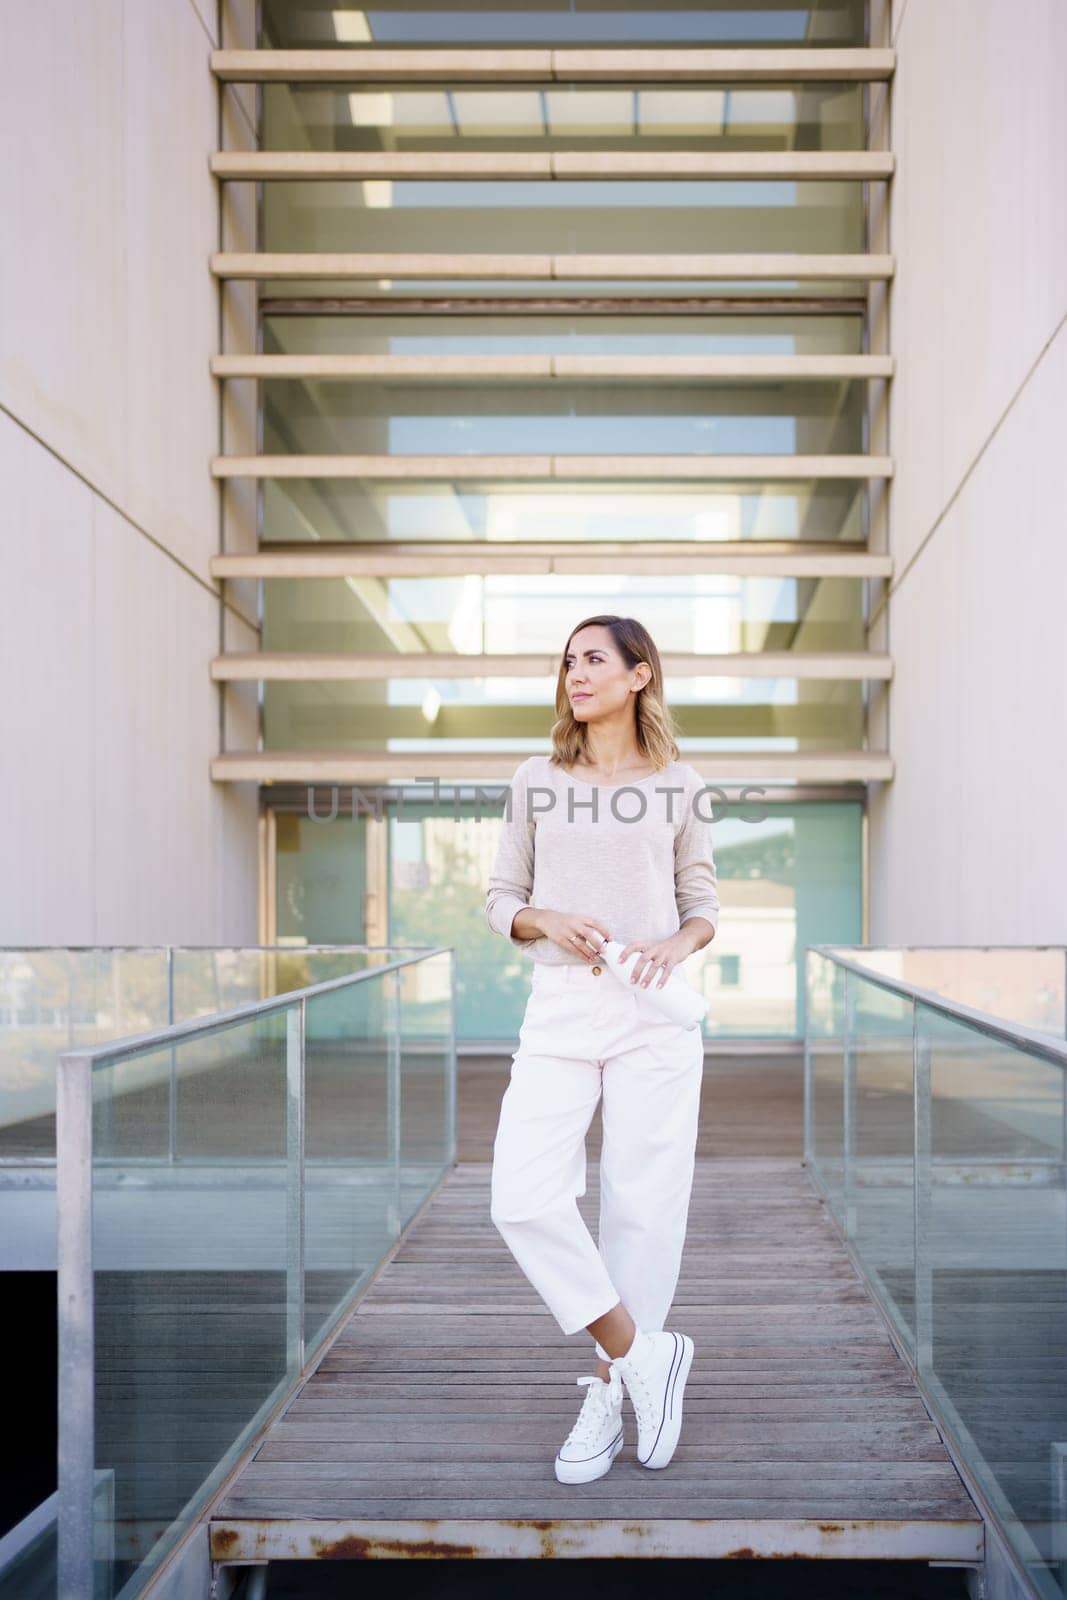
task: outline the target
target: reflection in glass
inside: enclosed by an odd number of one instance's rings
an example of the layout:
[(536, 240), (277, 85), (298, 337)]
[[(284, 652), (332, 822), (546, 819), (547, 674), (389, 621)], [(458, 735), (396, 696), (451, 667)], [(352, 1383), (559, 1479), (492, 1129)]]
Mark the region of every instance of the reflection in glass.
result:
[(369, 180), (264, 181), (262, 249), (273, 252), (600, 254), (654, 253), (673, 255), (740, 252), (855, 253), (863, 251), (863, 184), (859, 181), (748, 179), (714, 180)]
[(262, 148), (353, 151), (570, 150), (826, 150), (863, 147), (862, 84), (837, 82), (776, 85), (661, 83), (618, 84), (560, 83), (489, 87), (457, 81), (450, 85), (265, 84)]
[[(397, 1008), (399, 1068), (400, 1224), (405, 1225), (431, 1186), (451, 1162), (449, 1102), (455, 1091), (450, 1055), (452, 1022), (452, 959), (446, 951), (404, 968), (398, 976)], [(412, 884), (404, 942), (423, 945), (450, 944), (460, 947), (468, 935), (441, 917), (441, 896)], [(452, 886), (443, 887), (447, 896)]]
[(857, 454), (862, 451), (865, 384), (859, 382), (671, 385), (667, 383), (417, 384), (391, 385), (307, 380), (265, 383), (263, 452), (270, 454), (443, 455), (600, 455), (607, 456), (753, 454), (784, 455)]
[(158, 949), (29, 949), (0, 950), (0, 1158), (55, 1158), (55, 1060), (61, 1051), (85, 1047), (164, 1026), (169, 1021), (166, 955)]
[(879, 1281), (883, 1295), (895, 1308), (898, 1324), (915, 1336), (914, 1139), (912, 1049), (913, 1003), (849, 972), (844, 980), (853, 990), (854, 1123), (852, 1161), (853, 1238), (863, 1255), (867, 1271)]
[(661, 315), (570, 315), (547, 313), (531, 316), (442, 314), (306, 315), (264, 315), (264, 354), (316, 354), (475, 355), (689, 356), (855, 354), (861, 351), (862, 320), (856, 316), (806, 316), (799, 310), (785, 317)]
[(682, 6), (663, 8), (614, 0), (610, 10), (578, 3), (565, 8), (552, 3), (491, 6), (446, 4), (441, 0), (422, 0), (417, 9), (395, 0), (365, 10), (330, 0), (263, 0), (261, 44), (275, 48), (380, 45), (497, 44), (503, 46), (661, 43), (731, 46), (768, 45), (827, 47), (863, 43), (864, 12), (861, 0), (827, 0), (823, 3), (748, 7)]
[[(494, 680), (486, 680), (486, 695), (476, 704), (466, 695), (473, 685), (469, 679), (450, 686), (440, 679), (392, 681), (386, 693), (380, 685), (344, 683), (267, 683), (264, 690), (265, 750), (401, 750), (431, 752), (504, 748), (517, 751), (546, 749), (554, 716), (551, 685), (545, 682), (539, 702), (504, 699)], [(719, 749), (788, 750), (854, 750), (863, 748), (864, 728), (862, 684), (856, 682), (775, 680), (743, 680), (745, 693), (734, 697), (734, 703), (686, 705), (674, 697), (686, 755)], [(447, 686), (464, 692), (444, 699)]]
[(459, 478), (443, 482), (358, 480), (323, 477), (311, 479), (266, 479), (262, 485), (265, 542), (300, 544), (317, 541), (448, 540), (498, 540), (503, 542), (637, 540), (861, 540), (864, 484), (860, 479), (686, 482), (632, 482), (624, 486), (580, 481), (557, 484)]
[[(967, 1453), (990, 1488), (1017, 1551), (1027, 1563), (1058, 1562), (1067, 1526), (1062, 1456), (1067, 1437), (1067, 1400), (1062, 1383), (1067, 1285), (1067, 1241), (1064, 1230), (1064, 1068), (921, 1006), (919, 1026), (930, 1051), (932, 1203), (926, 1262), (930, 1293), (932, 1370), (952, 1422), (966, 1431)], [(938, 1181), (939, 1171), (963, 1162), (970, 1164), (968, 1182)], [(1044, 1579), (1058, 1579), (1056, 1563)]]
[[(714, 825), (715, 853), (724, 915), (715, 941), (685, 964), (687, 976), (712, 1002), (706, 1030), (713, 1037), (796, 1037), (803, 1029), (803, 975), (797, 952), (834, 928), (861, 929), (861, 805), (855, 801), (756, 806), (737, 803), (731, 790), (729, 807), (719, 811)], [(494, 813), (484, 805), (480, 820), (470, 797), (436, 810), (418, 800), (405, 803), (403, 817), (390, 817), (390, 926), (392, 939), (425, 943), (432, 924), (435, 939), (457, 947), (458, 1034), (461, 1038), (506, 1040), (517, 1035), (529, 987), (530, 959), (489, 931), (484, 922), (485, 884), (492, 865), (504, 791), (502, 785), (489, 787), (502, 796)]]
[[(305, 1341), (310, 1352), (342, 1300), (372, 1270), (396, 1236), (395, 1170), (391, 1138), (390, 1055), (395, 1028), (392, 999), (392, 973), (309, 998), (306, 1009), (306, 1068)], [(351, 835), (344, 823), (322, 831), (333, 833), (350, 848)]]
[[(95, 1296), (97, 1468), (114, 1470), (114, 1515), (100, 1544), (115, 1542), (117, 1589), (145, 1559), (167, 1529), (182, 1520), (205, 1480), (286, 1375), (285, 1184), (285, 1015), (277, 1014), (104, 1067), (94, 1072), (92, 1241)], [(176, 1073), (183, 1145), (194, 1167), (166, 1167), (170, 1073)]]
[[(606, 610), (628, 613), (637, 608), (663, 653), (704, 654), (729, 652), (858, 650), (864, 648), (861, 579), (681, 575), (674, 577), (473, 574), (462, 577), (264, 580), (263, 649), (270, 651), (381, 651), (404, 659), (409, 667), (424, 650), (467, 656), (480, 654), (549, 654), (557, 665), (568, 631), (582, 616)], [(460, 701), (506, 695), (535, 702), (544, 700), (545, 683), (533, 679), (491, 680), (493, 689), (475, 689), (476, 678), (442, 679), (441, 688)], [(671, 679), (671, 698), (733, 700), (752, 679), (678, 676)]]

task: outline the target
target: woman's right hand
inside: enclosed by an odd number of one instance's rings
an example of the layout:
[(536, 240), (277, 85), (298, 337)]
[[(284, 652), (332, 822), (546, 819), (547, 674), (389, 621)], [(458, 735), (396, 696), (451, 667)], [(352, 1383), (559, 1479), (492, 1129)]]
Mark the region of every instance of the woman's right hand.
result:
[(590, 964), (597, 959), (601, 944), (612, 936), (605, 926), (594, 918), (575, 913), (541, 910), (537, 915), (543, 935), (562, 948), (572, 953), (579, 952)]

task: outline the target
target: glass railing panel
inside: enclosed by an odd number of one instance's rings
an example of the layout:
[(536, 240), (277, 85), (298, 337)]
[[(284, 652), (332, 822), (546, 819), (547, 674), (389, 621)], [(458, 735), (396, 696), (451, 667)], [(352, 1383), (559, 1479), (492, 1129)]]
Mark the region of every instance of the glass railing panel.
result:
[(381, 966), (391, 958), (386, 948), (371, 949), (350, 943), (318, 948), (303, 945), (256, 948), (242, 947), (178, 947), (173, 950), (174, 1020), (182, 1020), (226, 1010), (359, 971)]
[(430, 1190), (454, 1159), (452, 1107), (455, 1099), (455, 1022), (453, 1002), (453, 954), (445, 951), (404, 967), (398, 975), (398, 1018), (400, 1157), (400, 1226), (405, 1226)]
[[(57, 1053), (144, 1033), (361, 970), (372, 970), (390, 961), (393, 951), (332, 943), (322, 948), (174, 947), (36, 948), (0, 950), (0, 1163), (55, 1160), (55, 1062)], [(171, 1128), (168, 1160), (178, 1155), (173, 1118), (168, 1107)], [(163, 1123), (163, 1108), (157, 1103), (158, 1122)]]
[[(114, 1517), (110, 1528), (98, 1528), (98, 1543), (113, 1542), (115, 1591), (136, 1573), (143, 1581), (193, 1516), (205, 1483), (226, 1466), (287, 1377), (286, 1260), (286, 1016), (282, 1010), (96, 1068), (92, 1080), (92, 1250), (95, 1329), (96, 1468), (114, 1472)], [(172, 1163), (169, 1084), (177, 1082), (178, 1142), (196, 1161)]]
[[(282, 1399), (413, 1212), (453, 1159), (455, 1102), (450, 950), (432, 951), (428, 981), (409, 985), (404, 1052), (398, 974), (421, 963), (418, 954), (388, 973), (366, 970), (237, 1018), (181, 1024), (159, 1039), (93, 1055), (65, 1054), (59, 1063), (60, 1429), (57, 1545), (42, 1507), (16, 1573), (37, 1578), (57, 1567), (61, 1592), (74, 1593), (92, 1560), (100, 1600), (140, 1593)], [(402, 1137), (402, 1078), (408, 1081), (410, 1135)]]
[(1067, 951), (1062, 947), (999, 947), (959, 948), (948, 946), (840, 950), (843, 956), (883, 975), (928, 990), (976, 1010), (1041, 1031), (1063, 1040), (1067, 1023)]
[(151, 948), (48, 948), (0, 949), (0, 1159), (55, 1158), (55, 1060), (60, 1051), (91, 1046), (105, 1040), (165, 1026), (168, 1020), (166, 970), (162, 951)]
[(395, 971), (310, 997), (306, 1005), (305, 1081), (306, 1085), (305, 1225), (305, 1349), (311, 1352), (347, 1296), (369, 1275), (399, 1232), (397, 1194), (397, 1090)]
[(849, 1038), (854, 1078), (852, 1135), (848, 1152), (847, 1190), (850, 1202), (850, 1236), (885, 1307), (909, 1347), (914, 1345), (914, 1231), (913, 1002), (849, 971), (844, 979), (851, 992), (851, 1027)]
[(844, 1106), (846, 1015), (845, 1010), (845, 971), (841, 966), (816, 950), (807, 950), (805, 1093), (807, 1121), (806, 1158), (811, 1162), (839, 1224), (844, 1227)]
[(918, 1004), (921, 1048), (928, 1053), (931, 1102), (929, 1220), (921, 1235), (920, 1310), (931, 1363), (927, 1378), (971, 1470), (996, 1513), (1004, 1533), (1041, 1595), (1057, 1598), (1064, 1593), (1062, 1560), (1067, 1524), (1063, 1463), (1067, 1442), (1067, 1397), (1062, 1379), (1066, 1344), (1067, 1238), (1064, 1228), (1064, 1064)]
[[(0, 1540), (0, 1600), (65, 1600), (58, 1585), (57, 1559), (59, 1495), (53, 1492)], [(115, 1593), (114, 1570), (114, 1474), (108, 1469), (95, 1473), (93, 1491), (93, 1519), (98, 1539), (95, 1577), (97, 1595), (108, 1597)]]

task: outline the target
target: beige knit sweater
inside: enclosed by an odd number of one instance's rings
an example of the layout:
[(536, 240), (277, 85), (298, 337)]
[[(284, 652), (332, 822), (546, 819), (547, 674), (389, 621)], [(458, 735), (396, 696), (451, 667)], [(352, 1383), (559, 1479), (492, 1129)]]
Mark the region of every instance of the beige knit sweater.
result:
[(554, 766), (547, 755), (533, 755), (518, 765), (505, 798), (502, 827), (485, 903), (486, 923), (536, 961), (548, 964), (587, 964), (579, 952), (569, 953), (545, 937), (521, 939), (510, 933), (515, 914), (525, 906), (577, 913), (598, 919), (622, 943), (670, 937), (690, 917), (701, 916), (717, 930), (720, 907), (711, 836), (712, 795), (702, 793), (704, 781), (691, 765), (681, 760), (646, 778), (617, 785), (593, 785)]

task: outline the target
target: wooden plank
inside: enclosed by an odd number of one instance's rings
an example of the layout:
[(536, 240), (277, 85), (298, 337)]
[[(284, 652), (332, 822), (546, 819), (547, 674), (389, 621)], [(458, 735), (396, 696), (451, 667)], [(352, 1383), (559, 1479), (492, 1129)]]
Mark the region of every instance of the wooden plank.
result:
[[(498, 1483), (492, 1497), (459, 1499), (439, 1490), (436, 1495), (415, 1496), (407, 1486), (393, 1497), (382, 1492), (374, 1497), (329, 1495), (311, 1490), (295, 1496), (291, 1490), (280, 1495), (230, 1496), (219, 1510), (222, 1517), (287, 1515), (294, 1520), (309, 1517), (320, 1519), (360, 1516), (443, 1517), (474, 1513), (489, 1518), (560, 1518), (575, 1507), (575, 1495), (566, 1493), (567, 1486), (536, 1490), (516, 1486), (515, 1494), (505, 1497)], [(600, 1481), (584, 1486), (581, 1502), (587, 1515), (594, 1506), (610, 1504), (611, 1515), (643, 1517), (690, 1515), (709, 1520), (733, 1516), (758, 1517), (778, 1514), (784, 1519), (820, 1517), (819, 1495), (782, 1494), (773, 1506), (764, 1498), (745, 1498), (730, 1495), (672, 1494), (669, 1482), (653, 1489), (646, 1473), (632, 1462), (628, 1494), (617, 1486), (610, 1500)], [(938, 1501), (927, 1495), (885, 1494), (880, 1497), (881, 1520), (923, 1518), (928, 1508), (935, 1513), (927, 1520), (934, 1522), (967, 1514), (958, 1500)], [(855, 1494), (838, 1494), (839, 1518), (872, 1518), (873, 1503)]]
[[(937, 1435), (904, 1451), (894, 1439), (886, 1447), (865, 1438), (862, 1428), (848, 1436), (835, 1438), (825, 1434), (805, 1439), (791, 1435), (779, 1439), (721, 1440), (716, 1437), (702, 1445), (679, 1445), (672, 1463), (756, 1463), (764, 1466), (768, 1482), (774, 1483), (779, 1467), (805, 1464), (819, 1477), (827, 1464), (884, 1464), (886, 1460), (944, 1465), (945, 1449)], [(381, 1440), (349, 1436), (341, 1439), (269, 1440), (258, 1451), (256, 1460), (337, 1462), (337, 1480), (347, 1481), (348, 1462), (381, 1462), (383, 1452)], [(499, 1437), (461, 1443), (446, 1435), (430, 1439), (391, 1442), (388, 1451), (390, 1460), (488, 1462), (501, 1468), (502, 1446)], [(552, 1477), (551, 1463), (561, 1436), (558, 1425), (554, 1434), (507, 1443), (506, 1460), (540, 1463), (543, 1483)], [(580, 1401), (576, 1401), (569, 1416), (573, 1422)]]
[[(390, 1399), (379, 1384), (360, 1392), (348, 1387), (331, 1386), (328, 1391), (301, 1397), (286, 1408), (287, 1423), (347, 1422), (358, 1418), (360, 1429), (380, 1427), (409, 1416), (476, 1421), (499, 1418), (521, 1421), (535, 1409), (539, 1417), (557, 1418), (572, 1417), (575, 1409), (568, 1391), (555, 1388), (550, 1396), (529, 1397), (524, 1383), (512, 1385), (506, 1393), (487, 1393), (468, 1385), (452, 1396), (435, 1387), (413, 1395), (393, 1386)], [(783, 1396), (778, 1388), (752, 1398), (690, 1393), (687, 1385), (685, 1401), (687, 1415), (751, 1421), (770, 1420), (816, 1422), (821, 1425), (888, 1422), (902, 1418), (925, 1424), (929, 1419), (920, 1396), (897, 1394), (875, 1398), (861, 1394), (845, 1398), (829, 1389), (820, 1396), (809, 1392), (793, 1397)]]
[[(667, 1489), (672, 1482), (711, 1492), (733, 1489), (761, 1498), (773, 1496), (781, 1485), (810, 1492), (823, 1487), (888, 1488), (900, 1493), (922, 1486), (925, 1493), (962, 1503), (963, 1497), (940, 1461), (873, 1462), (778, 1463), (772, 1482), (768, 1482), (760, 1463), (709, 1462), (692, 1459), (682, 1462), (664, 1478), (649, 1476), (648, 1484), (661, 1483)], [(346, 1480), (355, 1483), (382, 1481), (395, 1485), (416, 1482), (449, 1486), (462, 1477), (475, 1484), (499, 1480), (500, 1462), (463, 1460), (390, 1460), (386, 1462), (353, 1462), (346, 1471)], [(252, 1485), (269, 1493), (276, 1486), (337, 1482), (337, 1465), (330, 1461), (288, 1462), (259, 1459), (247, 1466), (243, 1478), (246, 1493)], [(535, 1484), (544, 1480), (543, 1463), (525, 1459), (508, 1464), (516, 1482)]]
[[(442, 1414), (480, 1413), (486, 1404), (510, 1406), (511, 1402), (498, 1395), (486, 1396), (480, 1384), (472, 1380), (459, 1383), (435, 1379), (419, 1389), (406, 1389), (401, 1382), (380, 1380), (371, 1389), (356, 1375), (324, 1385), (324, 1389), (300, 1394), (289, 1404), (285, 1415), (288, 1420), (338, 1413), (386, 1416), (396, 1414), (398, 1400), (402, 1414), (406, 1399), (439, 1402)], [(686, 1390), (686, 1406), (691, 1398), (698, 1410), (744, 1418), (780, 1408), (782, 1416), (807, 1416), (811, 1407), (816, 1411), (822, 1402), (847, 1404), (863, 1414), (875, 1414), (888, 1404), (894, 1415), (903, 1398), (913, 1403), (913, 1419), (928, 1420), (919, 1393), (902, 1387), (889, 1395), (870, 1395), (860, 1392), (842, 1396), (830, 1385), (806, 1382), (749, 1384), (752, 1394), (739, 1397), (735, 1394), (736, 1380), (728, 1384), (708, 1382), (715, 1363), (703, 1382), (691, 1381)], [(522, 1379), (516, 1389), (519, 1407), (528, 1407), (527, 1391), (535, 1384), (546, 1385), (544, 1377)], [(549, 1383), (549, 1391), (563, 1411), (571, 1410), (573, 1397)]]
[[(931, 1459), (922, 1452), (939, 1447), (939, 1435), (929, 1419), (903, 1418), (877, 1422), (866, 1420), (855, 1422), (804, 1417), (797, 1418), (716, 1420), (714, 1431), (717, 1446), (748, 1445), (756, 1448), (807, 1443), (817, 1450), (828, 1444), (846, 1444), (863, 1456), (886, 1454), (892, 1459), (908, 1459), (914, 1450), (921, 1459)], [(505, 1460), (511, 1441), (547, 1444), (558, 1437), (558, 1418), (533, 1408), (521, 1419), (499, 1419), (410, 1416), (361, 1417), (358, 1434), (363, 1442), (420, 1444), (437, 1441), (457, 1446), (495, 1441)], [(278, 1445), (299, 1442), (344, 1442), (351, 1436), (352, 1422), (343, 1415), (276, 1421), (270, 1432)], [(570, 1411), (571, 1418), (578, 1412), (575, 1404)]]
[(211, 70), (220, 80), (231, 82), (448, 82), (655, 81), (660, 78), (692, 82), (873, 81), (889, 79), (895, 69), (895, 51), (877, 48), (842, 48), (678, 49), (651, 46), (639, 50), (623, 48), (571, 49), (506, 49), (496, 48), (428, 49), (339, 48), (286, 50), (215, 50), (210, 53)]

